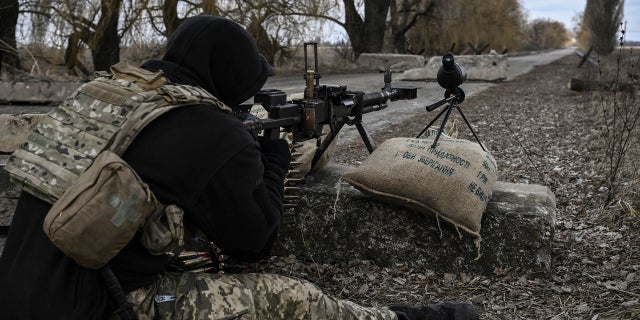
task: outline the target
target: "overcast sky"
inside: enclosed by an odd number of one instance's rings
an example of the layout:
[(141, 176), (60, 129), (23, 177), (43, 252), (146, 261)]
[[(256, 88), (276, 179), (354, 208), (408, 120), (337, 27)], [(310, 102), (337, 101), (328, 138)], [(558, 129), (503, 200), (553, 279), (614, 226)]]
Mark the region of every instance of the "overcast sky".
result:
[[(586, 0), (521, 0), (522, 5), (528, 13), (529, 21), (539, 18), (546, 18), (564, 23), (568, 30), (573, 30), (574, 25), (573, 18), (580, 12), (584, 11)], [(640, 41), (640, 0), (625, 0), (624, 17), (623, 22), (627, 21), (627, 33), (626, 40), (633, 41)]]

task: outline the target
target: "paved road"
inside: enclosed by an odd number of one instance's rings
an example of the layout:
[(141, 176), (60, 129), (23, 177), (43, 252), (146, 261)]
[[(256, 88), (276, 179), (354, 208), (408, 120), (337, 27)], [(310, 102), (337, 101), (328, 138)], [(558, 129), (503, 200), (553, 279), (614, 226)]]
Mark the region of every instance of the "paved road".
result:
[[(431, 115), (426, 113), (425, 106), (442, 99), (444, 90), (434, 82), (414, 81), (400, 81), (400, 85), (412, 85), (418, 87), (418, 99), (407, 101), (390, 102), (388, 108), (379, 112), (366, 114), (363, 119), (367, 128), (372, 133), (383, 129), (392, 122), (398, 122), (416, 114), (425, 113), (425, 119), (430, 119)], [(349, 90), (371, 92), (380, 90), (384, 83), (382, 73), (372, 72), (368, 73), (331, 75), (325, 75), (319, 80), (323, 84), (335, 84), (346, 85)], [(508, 58), (509, 67), (507, 81), (519, 75), (527, 72), (536, 65), (548, 63), (572, 53), (574, 49), (563, 49), (546, 53)], [(300, 76), (273, 77), (265, 84), (265, 88), (276, 88), (284, 91), (289, 95), (303, 93), (304, 85), (301, 72)], [(51, 109), (51, 106), (14, 106), (0, 105), (0, 113), (17, 113), (21, 112), (38, 113), (44, 113)], [(493, 85), (489, 83), (471, 82), (466, 82), (460, 85), (468, 97)], [(342, 129), (341, 139), (359, 138), (352, 127)]]
[[(390, 102), (389, 107), (381, 111), (365, 114), (362, 119), (370, 133), (374, 133), (385, 128), (392, 123), (400, 122), (417, 114), (425, 114), (425, 126), (435, 115), (426, 111), (425, 106), (443, 99), (444, 89), (434, 82), (416, 81), (397, 81), (401, 85), (412, 85), (418, 87), (418, 98), (414, 100)], [(546, 64), (573, 53), (574, 47), (542, 53), (508, 58), (508, 74), (507, 81), (530, 71), (534, 66)], [(377, 91), (383, 86), (383, 73), (362, 73), (358, 74), (324, 75), (320, 80), (320, 84), (335, 84), (346, 85), (348, 90), (356, 90), (368, 92)], [(304, 82), (301, 76), (273, 77), (265, 84), (265, 88), (277, 88), (284, 91), (288, 94), (300, 94), (304, 89)], [(460, 86), (465, 92), (467, 97), (497, 84), (492, 83), (472, 82), (465, 82)], [(349, 142), (355, 139), (361, 140), (354, 127), (346, 127), (341, 130), (339, 143)], [(416, 128), (417, 135), (422, 128)]]

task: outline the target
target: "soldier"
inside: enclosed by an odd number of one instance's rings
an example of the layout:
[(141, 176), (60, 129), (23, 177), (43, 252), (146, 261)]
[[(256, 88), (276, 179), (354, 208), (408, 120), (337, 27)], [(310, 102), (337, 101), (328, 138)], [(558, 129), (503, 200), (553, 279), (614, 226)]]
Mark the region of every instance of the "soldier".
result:
[[(184, 211), (185, 222), (194, 226), (225, 255), (240, 261), (256, 261), (268, 255), (281, 223), (284, 178), (289, 167), (290, 155), (288, 144), (283, 140), (256, 139), (228, 110), (253, 96), (273, 73), (272, 68), (259, 53), (254, 41), (242, 27), (228, 19), (209, 16), (197, 16), (185, 20), (169, 40), (163, 59), (147, 61), (140, 69), (128, 66), (113, 68), (115, 78), (123, 68), (127, 72), (117, 83), (124, 87), (105, 92), (97, 89), (112, 86), (114, 82), (100, 80), (102, 84), (82, 88), (57, 110), (69, 115), (74, 107), (91, 109), (87, 116), (71, 115), (76, 123), (93, 123), (96, 118), (122, 115), (115, 111), (151, 103), (178, 104), (187, 101), (203, 101), (169, 111), (149, 123), (135, 138), (122, 157), (137, 173), (161, 203), (175, 205)], [(0, 314), (7, 319), (379, 319), (477, 319), (477, 311), (471, 304), (447, 302), (424, 307), (367, 308), (351, 302), (332, 298), (308, 282), (271, 274), (225, 274), (170, 271), (172, 254), (151, 254), (143, 244), (141, 231), (107, 264), (116, 278), (115, 284), (127, 295), (125, 303), (106, 288), (102, 272), (80, 266), (56, 248), (42, 231), (43, 219), (52, 206), (37, 185), (21, 193), (0, 263)], [(39, 133), (47, 143), (29, 149), (29, 143), (12, 161), (17, 165), (35, 157), (48, 156), (37, 176), (53, 187), (63, 184), (48, 177), (82, 166), (82, 156), (69, 156), (98, 145), (80, 138), (108, 124), (99, 124), (94, 128), (75, 126), (79, 131), (69, 144), (62, 129), (51, 126)], [(126, 99), (118, 95), (132, 86), (146, 94), (152, 90), (164, 98), (154, 100)], [(34, 170), (24, 169), (29, 176)], [(57, 161), (61, 157), (69, 161)]]

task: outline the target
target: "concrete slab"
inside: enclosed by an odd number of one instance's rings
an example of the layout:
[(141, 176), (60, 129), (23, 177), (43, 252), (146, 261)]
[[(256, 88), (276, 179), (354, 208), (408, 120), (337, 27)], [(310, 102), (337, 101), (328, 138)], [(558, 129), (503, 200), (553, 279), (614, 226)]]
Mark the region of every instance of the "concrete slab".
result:
[(410, 70), (408, 69), (423, 67), (425, 63), (424, 57), (420, 55), (394, 54), (384, 54), (362, 53), (358, 59), (358, 65), (365, 70), (384, 71), (390, 70), (393, 71), (399, 71)]
[(65, 99), (79, 87), (82, 84), (78, 82), (67, 82), (33, 81), (27, 82), (0, 82), (0, 103), (37, 103), (42, 104), (57, 103)]
[[(456, 63), (457, 63), (465, 69), (468, 81), (483, 81), (494, 82), (506, 80), (508, 76), (508, 69), (507, 56), (498, 54), (490, 54), (486, 55), (463, 55), (454, 57)], [(436, 80), (438, 71), (442, 64), (442, 56), (437, 56), (429, 59), (425, 67), (409, 69), (394, 78), (398, 80)]]

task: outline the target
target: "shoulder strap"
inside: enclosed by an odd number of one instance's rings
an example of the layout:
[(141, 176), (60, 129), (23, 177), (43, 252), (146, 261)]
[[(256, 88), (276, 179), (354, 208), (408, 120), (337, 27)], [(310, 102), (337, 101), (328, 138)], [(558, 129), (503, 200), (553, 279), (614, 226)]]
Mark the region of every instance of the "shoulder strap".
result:
[(161, 115), (176, 108), (198, 104), (209, 104), (225, 112), (231, 112), (230, 108), (202, 88), (187, 85), (165, 84), (152, 91), (144, 93), (144, 95), (158, 95), (155, 97), (148, 97), (146, 98), (152, 100), (161, 99), (165, 101), (154, 103), (142, 103), (137, 106), (127, 118), (114, 138), (110, 145), (109, 149), (121, 156), (139, 133), (145, 127), (152, 121)]
[(132, 65), (126, 60), (121, 60), (120, 62), (110, 67), (110, 69), (113, 75), (113, 79), (123, 79), (133, 83), (146, 90), (154, 89), (168, 82), (163, 76), (163, 71), (152, 72)]
[(50, 203), (54, 203), (68, 187), (76, 181), (78, 176), (88, 168), (100, 152), (108, 149), (119, 155), (123, 153), (141, 130), (157, 117), (175, 108), (197, 104), (209, 104), (226, 112), (231, 112), (230, 108), (202, 88), (168, 83), (162, 76), (162, 72), (151, 72), (131, 65), (124, 61), (113, 66), (113, 76), (101, 77), (83, 85), (73, 94), (45, 117), (30, 134), (25, 142), (10, 157), (4, 169), (9, 172), (10, 180), (26, 191)]

